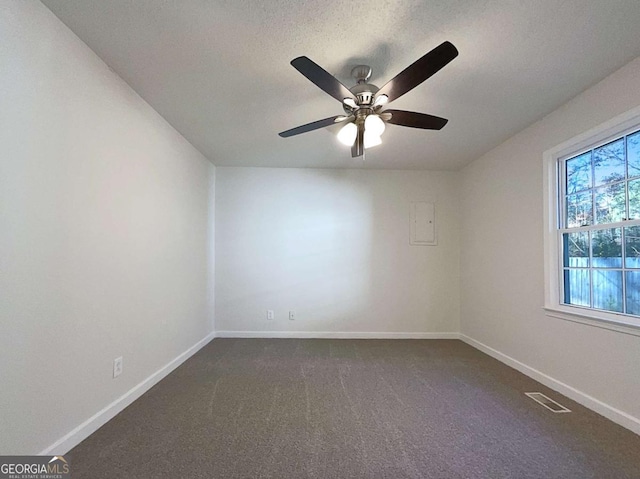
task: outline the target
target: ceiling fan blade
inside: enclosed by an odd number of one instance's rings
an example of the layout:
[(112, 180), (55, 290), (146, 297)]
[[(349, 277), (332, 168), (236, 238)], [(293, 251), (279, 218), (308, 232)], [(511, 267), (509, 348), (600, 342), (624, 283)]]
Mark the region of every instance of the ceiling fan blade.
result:
[(324, 69), (305, 56), (301, 56), (291, 61), (291, 65), (317, 86), (342, 103), (345, 98), (353, 98), (353, 94), (349, 90), (349, 89)]
[(304, 133), (329, 126), (347, 121), (354, 118), (351, 116), (338, 115), (333, 117), (327, 118), (303, 125), (297, 127), (289, 130), (284, 131), (279, 133), (279, 137), (280, 136), (284, 138)]
[(387, 83), (376, 93), (376, 98), (386, 94), (388, 98), (387, 102), (393, 101), (417, 86), (436, 73), (451, 61), (458, 55), (458, 51), (452, 43), (446, 41), (429, 52), (408, 67)]
[(443, 118), (427, 114), (401, 110), (385, 110), (382, 114), (390, 114), (390, 118), (385, 120), (389, 123), (408, 127), (433, 130), (440, 130), (447, 124), (448, 120)]

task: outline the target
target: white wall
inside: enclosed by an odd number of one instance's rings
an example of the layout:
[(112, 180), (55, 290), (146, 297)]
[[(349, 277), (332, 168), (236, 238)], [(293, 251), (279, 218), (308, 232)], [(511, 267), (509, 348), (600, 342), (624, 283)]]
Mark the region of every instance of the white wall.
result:
[[(0, 1), (0, 253), (0, 319), (0, 454), (37, 454), (212, 332), (212, 256), (214, 167), (155, 112), (38, 1), (4, 0)], [(123, 355), (125, 372), (117, 379), (112, 379), (112, 359)]]
[[(456, 332), (459, 327), (458, 219), (459, 215), (456, 172), (243, 168), (218, 167), (217, 172), (216, 206), (216, 331), (266, 332), (281, 331), (338, 333), (343, 332), (421, 333)], [(410, 206), (411, 201), (430, 201), (436, 203), (438, 246), (409, 246)], [(275, 321), (266, 321), (266, 309), (275, 310)], [(288, 320), (288, 310), (296, 310), (298, 318), (293, 322)]]
[(575, 98), (548, 116), (510, 139), (463, 170), (461, 181), (462, 240), (461, 265), (461, 327), (462, 333), (573, 388), (631, 416), (640, 419), (640, 337), (603, 329), (546, 316), (542, 309), (544, 303), (543, 200), (542, 156), (543, 152), (620, 114), (640, 105), (640, 58), (636, 60)]

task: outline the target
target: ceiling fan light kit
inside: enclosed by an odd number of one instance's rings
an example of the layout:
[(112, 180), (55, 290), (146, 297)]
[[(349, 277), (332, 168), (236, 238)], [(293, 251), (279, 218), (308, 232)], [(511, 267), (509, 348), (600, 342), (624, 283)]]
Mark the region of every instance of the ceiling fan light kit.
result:
[(373, 70), (367, 65), (358, 65), (352, 69), (351, 75), (357, 82), (354, 87), (348, 88), (325, 70), (304, 55), (293, 60), (290, 64), (317, 86), (342, 103), (345, 114), (332, 117), (306, 124), (280, 133), (280, 137), (288, 137), (337, 124), (345, 123), (337, 135), (339, 142), (351, 147), (353, 157), (362, 156), (367, 149), (381, 144), (381, 136), (385, 129), (385, 123), (421, 129), (438, 130), (444, 127), (448, 120), (428, 114), (399, 110), (381, 110), (385, 105), (403, 95), (423, 82), (441, 69), (458, 55), (457, 49), (449, 42), (444, 42), (409, 66), (381, 88), (367, 82)]

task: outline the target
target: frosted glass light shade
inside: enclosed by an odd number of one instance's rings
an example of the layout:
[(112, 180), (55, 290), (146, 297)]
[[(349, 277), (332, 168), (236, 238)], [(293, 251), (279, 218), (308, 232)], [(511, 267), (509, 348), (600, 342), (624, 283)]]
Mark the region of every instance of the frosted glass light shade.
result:
[(384, 94), (382, 94), (375, 99), (373, 106), (375, 107), (383, 105), (387, 103), (388, 101), (388, 96)]
[(355, 109), (358, 106), (356, 102), (353, 98), (345, 98), (343, 101), (344, 104), (350, 107)]
[(338, 140), (342, 143), (347, 146), (352, 146), (356, 138), (358, 129), (355, 123), (348, 123), (342, 127), (337, 136)]
[(385, 128), (385, 123), (378, 115), (372, 114), (366, 117), (364, 125), (365, 127), (365, 132), (369, 132), (378, 137), (384, 132)]
[(364, 137), (364, 147), (367, 148), (371, 148), (375, 146), (377, 146), (381, 144), (381, 139), (380, 135), (377, 135), (371, 131), (365, 130)]

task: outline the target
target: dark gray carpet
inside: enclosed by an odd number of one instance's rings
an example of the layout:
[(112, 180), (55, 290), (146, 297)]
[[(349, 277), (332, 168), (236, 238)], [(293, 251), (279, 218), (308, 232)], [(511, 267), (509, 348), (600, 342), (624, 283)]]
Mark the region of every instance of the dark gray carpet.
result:
[[(567, 399), (458, 340), (326, 340), (216, 339), (102, 428), (70, 452), (73, 478), (489, 478), (640, 478), (640, 437)], [(575, 412), (555, 415), (522, 394), (526, 391), (542, 391)]]

